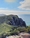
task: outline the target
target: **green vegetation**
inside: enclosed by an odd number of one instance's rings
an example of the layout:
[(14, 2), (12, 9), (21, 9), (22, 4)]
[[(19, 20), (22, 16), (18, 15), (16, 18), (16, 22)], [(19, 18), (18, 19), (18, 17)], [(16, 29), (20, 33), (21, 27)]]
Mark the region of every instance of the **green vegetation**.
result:
[(26, 25), (25, 21), (24, 21), (16, 15), (8, 15), (4, 16), (0, 16), (0, 36), (2, 36), (2, 38), (10, 35), (18, 35), (19, 33), (24, 32), (30, 33), (30, 26), (26, 26)]
[(23, 32), (25, 32), (30, 33), (30, 26), (26, 27), (15, 27), (11, 25), (9, 25), (5, 23), (1, 24), (0, 25), (0, 35), (5, 34), (6, 36), (6, 34), (10, 35), (17, 34)]
[(5, 23), (3, 24), (1, 24), (0, 27), (0, 35), (4, 33), (5, 34), (7, 34), (10, 29), (11, 31), (12, 26), (9, 25)]

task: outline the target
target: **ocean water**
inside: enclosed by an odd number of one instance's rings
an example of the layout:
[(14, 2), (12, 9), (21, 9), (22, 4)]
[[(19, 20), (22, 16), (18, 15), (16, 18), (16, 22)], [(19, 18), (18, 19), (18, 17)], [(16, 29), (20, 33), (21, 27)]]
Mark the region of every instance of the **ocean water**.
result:
[(19, 17), (23, 19), (26, 23), (26, 25), (30, 25), (30, 14), (22, 14), (17, 16), (19, 16)]

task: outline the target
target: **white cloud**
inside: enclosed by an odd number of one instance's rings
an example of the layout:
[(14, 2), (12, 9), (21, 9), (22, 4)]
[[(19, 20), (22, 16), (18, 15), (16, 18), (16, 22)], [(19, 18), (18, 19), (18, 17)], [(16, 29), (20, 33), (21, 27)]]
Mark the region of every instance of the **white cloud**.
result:
[(4, 14), (8, 15), (13, 14), (14, 15), (25, 14), (30, 14), (30, 12), (25, 11), (21, 11), (9, 10), (5, 9), (4, 11), (4, 9), (0, 9), (0, 14)]
[(19, 8), (27, 10), (30, 10), (30, 0), (24, 0), (24, 1), (19, 3), (22, 5), (17, 8)]
[(4, 0), (9, 3), (11, 2), (15, 2), (17, 0)]

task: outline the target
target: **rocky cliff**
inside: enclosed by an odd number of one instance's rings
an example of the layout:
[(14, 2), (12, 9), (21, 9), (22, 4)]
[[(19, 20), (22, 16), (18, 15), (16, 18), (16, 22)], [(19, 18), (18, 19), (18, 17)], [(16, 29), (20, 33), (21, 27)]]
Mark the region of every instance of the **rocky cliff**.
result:
[(18, 26), (22, 26), (20, 27), (25, 26), (26, 28), (26, 24), (25, 21), (22, 20), (22, 18), (20, 18), (16, 15), (10, 15), (10, 17), (7, 17), (8, 22), (7, 23), (11, 25)]
[(25, 26), (26, 28), (26, 24), (24, 20), (23, 21), (21, 17), (20, 19), (17, 15), (7, 15), (5, 16), (1, 16), (0, 19), (0, 24), (4, 23), (4, 22), (10, 25), (18, 26), (22, 26), (20, 27)]

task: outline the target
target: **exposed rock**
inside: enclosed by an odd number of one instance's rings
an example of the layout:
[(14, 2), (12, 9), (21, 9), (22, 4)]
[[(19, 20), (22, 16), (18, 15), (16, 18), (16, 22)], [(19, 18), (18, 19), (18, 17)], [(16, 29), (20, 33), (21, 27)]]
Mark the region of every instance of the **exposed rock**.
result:
[(19, 35), (15, 35), (6, 37), (7, 38), (30, 38), (30, 34), (26, 33), (20, 33)]
[(9, 20), (8, 24), (17, 26), (21, 26), (22, 28), (22, 26), (26, 27), (26, 25), (25, 21), (22, 20), (22, 19), (15, 15), (16, 16), (12, 15), (14, 16), (11, 16), (12, 20)]
[(10, 25), (19, 26), (21, 26), (22, 28), (22, 26), (26, 27), (26, 25), (25, 21), (22, 20), (22, 18), (20, 18), (16, 15), (9, 15), (5, 16), (1, 16), (0, 19), (0, 24), (4, 23), (4, 22)]

